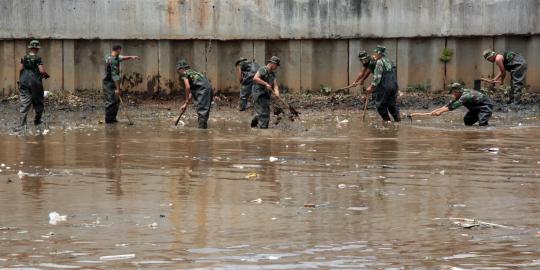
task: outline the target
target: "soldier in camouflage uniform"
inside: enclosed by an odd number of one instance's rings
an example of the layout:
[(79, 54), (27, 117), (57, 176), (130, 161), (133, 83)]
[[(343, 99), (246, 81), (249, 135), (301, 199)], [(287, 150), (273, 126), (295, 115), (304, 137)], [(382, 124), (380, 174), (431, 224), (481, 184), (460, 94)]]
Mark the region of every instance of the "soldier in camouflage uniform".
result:
[(240, 58), (235, 64), (237, 71), (237, 75), (241, 84), (240, 97), (240, 111), (246, 110), (248, 105), (248, 99), (252, 94), (253, 82), (253, 78), (257, 72), (260, 67), (257, 63), (253, 62), (249, 62), (246, 58)]
[(362, 64), (363, 68), (361, 72), (358, 75), (354, 82), (350, 85), (347, 87), (354, 87), (358, 85), (362, 85), (367, 78), (374, 72), (376, 64), (376, 60), (375, 60), (370, 56), (368, 54), (365, 50), (362, 50), (359, 54), (358, 56)]
[(396, 68), (386, 56), (386, 48), (380, 45), (375, 48), (373, 57), (376, 62), (375, 68), (373, 72), (373, 81), (367, 90), (368, 95), (374, 91), (377, 110), (385, 122), (391, 122), (390, 115), (392, 116), (395, 122), (400, 122), (401, 120), (400, 112), (397, 103), (398, 88), (396, 72)]
[(262, 129), (267, 129), (270, 121), (270, 104), (271, 92), (279, 98), (280, 92), (278, 83), (276, 79), (275, 71), (280, 65), (280, 59), (273, 55), (269, 61), (268, 59), (267, 65), (260, 68), (255, 75), (253, 79), (254, 82), (253, 87), (253, 99), (255, 114), (251, 123), (251, 127), (258, 127)]
[(462, 106), (466, 107), (468, 111), (464, 117), (464, 121), (465, 125), (470, 126), (478, 122), (480, 126), (488, 126), (490, 118), (491, 118), (493, 109), (493, 102), (488, 96), (483, 93), (476, 90), (466, 89), (460, 83), (454, 83), (450, 85), (449, 84), (450, 92), (454, 96), (454, 100), (447, 105), (435, 110), (430, 113), (434, 116), (439, 116), (445, 112), (452, 111)]
[(506, 51), (499, 54), (490, 49), (483, 51), (484, 58), (488, 61), (496, 64), (499, 69), (499, 74), (495, 78), (491, 80), (491, 83), (496, 84), (503, 84), (507, 71), (511, 72), (511, 87), (509, 103), (516, 105), (520, 104), (523, 89), (525, 85), (525, 79), (527, 68), (527, 63), (524, 58), (520, 54), (510, 51)]
[(186, 95), (186, 101), (180, 110), (184, 110), (192, 100), (194, 95), (197, 104), (198, 124), (198, 128), (203, 129), (207, 129), (208, 125), (208, 121), (210, 113), (213, 93), (211, 84), (208, 78), (203, 74), (192, 69), (185, 60), (180, 60), (177, 64), (176, 68), (181, 77), (185, 85)]
[(46, 79), (50, 76), (46, 73), (41, 56), (40, 58), (37, 54), (40, 48), (39, 40), (32, 40), (28, 46), (29, 52), (20, 60), (19, 69), (20, 78), (19, 82), (20, 104), (20, 121), (19, 126), (14, 129), (14, 131), (21, 131), (26, 125), (28, 113), (33, 105), (33, 107), (35, 112), (34, 125), (39, 125), (42, 123), (41, 119), (44, 109), (44, 90), (42, 80), (44, 78)]
[(122, 47), (119, 45), (114, 45), (110, 55), (106, 57), (105, 62), (105, 77), (102, 82), (103, 87), (104, 91), (105, 103), (105, 122), (108, 124), (113, 124), (118, 122), (116, 117), (119, 109), (120, 101), (119, 97), (120, 97), (122, 93), (121, 86), (121, 62), (127, 60), (136, 59), (140, 58), (137, 56), (125, 56), (121, 55)]

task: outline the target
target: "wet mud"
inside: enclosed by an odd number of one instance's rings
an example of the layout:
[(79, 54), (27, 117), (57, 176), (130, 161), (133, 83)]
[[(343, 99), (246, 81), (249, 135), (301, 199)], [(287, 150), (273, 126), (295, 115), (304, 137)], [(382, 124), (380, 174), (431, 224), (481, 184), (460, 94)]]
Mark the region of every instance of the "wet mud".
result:
[(251, 111), (237, 112), (234, 104), (215, 104), (207, 130), (198, 130), (195, 112), (191, 107), (178, 127), (171, 127), (178, 113), (179, 101), (147, 102), (131, 101), (129, 111), (135, 125), (129, 126), (121, 111), (119, 124), (110, 126), (100, 124), (103, 116), (99, 106), (88, 105), (82, 110), (53, 105), (46, 119), (45, 136), (31, 127), (24, 136), (10, 134), (9, 129), (14, 124), (16, 104), (1, 103), (2, 121), (0, 140), (0, 269), (540, 269), (540, 169), (539, 142), (540, 120), (534, 112), (497, 112), (487, 128), (463, 127), (461, 109), (438, 118), (420, 117), (393, 125), (383, 125), (374, 110), (369, 110), (366, 121), (362, 121), (361, 107), (316, 109), (298, 106), (302, 114), (293, 123), (286, 118), (268, 130), (249, 129)]

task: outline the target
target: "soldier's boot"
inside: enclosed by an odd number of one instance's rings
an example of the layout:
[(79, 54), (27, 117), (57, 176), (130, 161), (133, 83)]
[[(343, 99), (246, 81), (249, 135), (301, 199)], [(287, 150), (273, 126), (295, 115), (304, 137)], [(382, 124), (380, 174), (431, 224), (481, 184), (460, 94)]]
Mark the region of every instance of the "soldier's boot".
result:
[(198, 121), (198, 128), (201, 129), (207, 129), (208, 127), (207, 119), (201, 118), (199, 118)]
[(35, 116), (34, 121), (34, 125), (37, 126), (42, 124), (43, 123), (42, 120), (42, 113), (36, 113)]
[(239, 111), (245, 111), (247, 108), (247, 99), (243, 98), (240, 99)]
[(258, 122), (258, 116), (254, 116), (251, 121), (251, 125), (249, 125), (253, 128), (257, 127), (258, 125), (259, 120)]

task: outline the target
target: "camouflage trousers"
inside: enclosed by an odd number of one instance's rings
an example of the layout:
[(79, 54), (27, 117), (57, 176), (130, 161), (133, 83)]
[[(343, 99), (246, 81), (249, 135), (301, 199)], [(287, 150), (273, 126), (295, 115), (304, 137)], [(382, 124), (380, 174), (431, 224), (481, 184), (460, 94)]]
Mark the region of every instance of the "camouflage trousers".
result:
[(19, 87), (20, 101), (20, 106), (19, 110), (20, 116), (20, 126), (22, 127), (26, 125), (27, 120), (27, 116), (31, 108), (33, 107), (35, 112), (34, 121), (35, 126), (41, 124), (41, 118), (43, 114), (44, 108), (44, 91), (41, 76), (38, 74), (34, 74), (26, 72), (21, 75)]
[(271, 98), (269, 92), (265, 89), (258, 87), (253, 87), (253, 105), (255, 114), (252, 120), (252, 127), (257, 127), (264, 129), (268, 128), (270, 119), (270, 104)]
[(480, 126), (487, 126), (492, 115), (493, 108), (493, 104), (484, 104), (482, 105), (481, 105), (469, 108), (469, 111), (465, 114), (464, 119), (464, 124), (468, 126), (471, 126), (478, 122)]
[(246, 109), (247, 109), (247, 105), (249, 97), (252, 96), (252, 92), (253, 84), (252, 82), (250, 83), (245, 83), (247, 84), (242, 83), (240, 91), (240, 110), (242, 111)]
[(117, 122), (117, 116), (119, 108), (120, 102), (119, 97), (115, 94), (116, 86), (112, 78), (104, 78), (103, 81), (103, 86), (105, 105), (105, 123), (113, 123)]
[(527, 69), (527, 64), (524, 58), (521, 55), (517, 54), (515, 56), (508, 65), (511, 67), (510, 74), (511, 72), (511, 89), (509, 94), (510, 98), (509, 103), (513, 103), (517, 104), (521, 103), (521, 100), (523, 89), (525, 86), (525, 80)]
[(212, 87), (209, 80), (207, 78), (203, 78), (193, 83), (191, 87), (191, 92), (197, 106), (198, 124), (198, 128), (202, 129), (206, 129), (208, 126), (208, 121), (210, 113), (212, 100)]

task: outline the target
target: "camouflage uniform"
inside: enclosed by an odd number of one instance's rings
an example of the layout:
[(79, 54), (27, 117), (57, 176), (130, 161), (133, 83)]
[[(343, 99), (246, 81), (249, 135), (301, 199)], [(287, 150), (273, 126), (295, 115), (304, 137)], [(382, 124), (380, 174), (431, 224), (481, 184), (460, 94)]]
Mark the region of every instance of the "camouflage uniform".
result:
[(509, 94), (510, 96), (510, 103), (521, 103), (522, 91), (525, 85), (525, 79), (527, 68), (527, 64), (524, 58), (520, 54), (509, 51), (502, 53), (504, 58), (504, 62), (503, 62), (505, 70), (511, 72), (511, 90)]
[(41, 122), (41, 118), (44, 110), (44, 90), (42, 82), (42, 75), (39, 70), (39, 66), (43, 64), (41, 57), (33, 53), (29, 53), (23, 57), (20, 62), (22, 64), (23, 68), (20, 74), (19, 88), (20, 98), (20, 128), (26, 125), (28, 112), (30, 111), (31, 106), (33, 106), (35, 113), (34, 124), (38, 126)]
[[(270, 119), (270, 101), (271, 95), (264, 85), (253, 83), (253, 98), (255, 114), (252, 121), (252, 126), (254, 126), (257, 122), (260, 128), (268, 128), (269, 123)], [(258, 72), (262, 80), (269, 84), (273, 87), (276, 79), (276, 74), (266, 66), (259, 68)]]
[(182, 80), (187, 79), (189, 82), (192, 95), (197, 104), (198, 124), (198, 128), (205, 129), (208, 127), (208, 121), (210, 113), (211, 108), (212, 96), (212, 87), (210, 82), (206, 76), (201, 73), (191, 69), (187, 69), (185, 73), (181, 78)]
[(242, 77), (240, 95), (240, 110), (245, 110), (247, 106), (248, 97), (252, 95), (253, 82), (253, 78), (259, 69), (261, 67), (257, 63), (253, 62), (243, 61), (245, 62), (240, 63), (240, 68), (242, 73)]
[(452, 111), (462, 106), (464, 106), (469, 110), (464, 117), (464, 121), (465, 125), (469, 126), (473, 125), (478, 121), (480, 126), (487, 126), (490, 118), (491, 118), (493, 109), (493, 103), (491, 99), (486, 95), (481, 92), (475, 90), (467, 89), (463, 89), (461, 97), (459, 99), (451, 101), (446, 107), (451, 111)]
[(116, 88), (115, 82), (119, 82), (121, 80), (120, 71), (120, 64), (123, 60), (122, 56), (113, 56), (111, 55), (106, 58), (105, 63), (105, 77), (102, 82), (103, 87), (104, 91), (105, 105), (105, 123), (114, 123), (118, 121), (116, 119), (119, 108), (120, 102), (119, 97), (115, 94)]
[(373, 71), (373, 80), (372, 85), (376, 87), (374, 92), (376, 105), (378, 113), (380, 114), (384, 121), (391, 121), (389, 114), (390, 113), (396, 122), (401, 121), (400, 112), (397, 103), (398, 86), (397, 82), (396, 69), (388, 59), (385, 56), (376, 61), (375, 67)]

